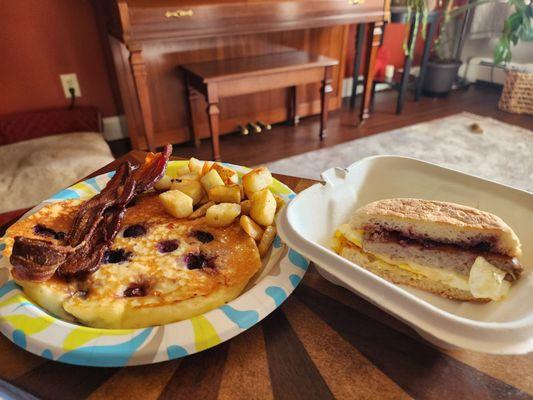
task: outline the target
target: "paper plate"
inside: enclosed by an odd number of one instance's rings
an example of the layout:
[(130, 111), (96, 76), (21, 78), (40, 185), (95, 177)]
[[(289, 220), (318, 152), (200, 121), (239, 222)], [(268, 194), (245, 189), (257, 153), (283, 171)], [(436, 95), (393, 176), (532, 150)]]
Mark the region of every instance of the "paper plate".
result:
[[(281, 304), (300, 282), (308, 266), (308, 261), (296, 252), (290, 249), (277, 236), (270, 253), (263, 261), (264, 268), (254, 277), (243, 294), (225, 305), (199, 316), (175, 323), (141, 329), (116, 330), (91, 328), (66, 322), (52, 316), (28, 299), (18, 285), (10, 278), (0, 288), (0, 331), (17, 345), (28, 351), (49, 359), (66, 363), (87, 366), (113, 367), (154, 363), (182, 357), (210, 348), (235, 336), (249, 328), (264, 318)], [(26, 216), (34, 213), (44, 205), (56, 201), (77, 198), (86, 199), (101, 191), (115, 172), (111, 172), (76, 184), (58, 193), (28, 212)], [(287, 202), (296, 195), (287, 187), (276, 179), (270, 189)], [(9, 264), (8, 260), (0, 255), (0, 282), (4, 282)], [(167, 170), (170, 174), (187, 161), (170, 161)], [(241, 177), (250, 168), (226, 164), (235, 169)], [(6, 246), (0, 238), (0, 253)]]

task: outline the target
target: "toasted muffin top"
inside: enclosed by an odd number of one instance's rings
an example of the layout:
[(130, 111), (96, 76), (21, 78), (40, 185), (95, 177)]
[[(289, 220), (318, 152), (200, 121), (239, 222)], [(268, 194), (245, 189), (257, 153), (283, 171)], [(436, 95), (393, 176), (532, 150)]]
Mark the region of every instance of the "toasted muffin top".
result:
[(372, 202), (358, 209), (352, 217), (350, 223), (353, 228), (358, 229), (365, 227), (372, 226), (403, 232), (409, 232), (413, 235), (446, 243), (466, 243), (473, 241), (485, 240), (492, 243), (495, 252), (514, 257), (521, 255), (520, 241), (512, 229), (500, 218), (493, 214), (470, 207), (448, 202), (409, 198), (394, 198)]

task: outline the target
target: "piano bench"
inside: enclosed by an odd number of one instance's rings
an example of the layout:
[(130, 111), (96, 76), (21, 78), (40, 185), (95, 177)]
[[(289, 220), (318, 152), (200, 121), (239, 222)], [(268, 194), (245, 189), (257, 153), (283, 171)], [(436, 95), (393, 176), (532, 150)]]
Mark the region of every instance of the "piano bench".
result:
[(187, 90), (187, 101), (189, 105), (190, 126), (196, 146), (201, 142), (191, 112), (196, 91), (204, 95), (208, 104), (207, 111), (212, 142), (213, 160), (220, 161), (219, 136), (219, 112), (218, 103), (221, 98), (242, 95), (283, 88), (292, 88), (292, 99), (289, 112), (290, 118), (294, 123), (298, 122), (296, 87), (303, 84), (321, 82), (321, 114), (319, 138), (325, 138), (327, 129), (328, 100), (332, 89), (332, 67), (338, 64), (338, 60), (322, 56), (299, 51), (290, 51), (281, 53), (250, 57), (211, 61), (181, 65), (184, 72)]

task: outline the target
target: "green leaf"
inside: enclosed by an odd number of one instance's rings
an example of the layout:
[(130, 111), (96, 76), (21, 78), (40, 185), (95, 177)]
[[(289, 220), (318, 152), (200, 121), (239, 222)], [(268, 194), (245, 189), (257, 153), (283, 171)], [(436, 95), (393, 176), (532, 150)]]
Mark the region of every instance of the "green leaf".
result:
[(509, 16), (505, 23), (509, 28), (512, 32), (518, 29), (522, 23), (523, 15), (517, 11)]
[(525, 4), (524, 0), (516, 0), (512, 1), (509, 1), (509, 4), (515, 7), (515, 9), (519, 12), (525, 12), (526, 8), (528, 8), (529, 7)]
[[(524, 14), (523, 18), (522, 19), (522, 23), (520, 28), (519, 35), (520, 39), (524, 41), (533, 41), (533, 13), (532, 11), (532, 16), (530, 17)], [(533, 7), (529, 7), (528, 9), (533, 10)]]
[(421, 31), (422, 39), (425, 40), (426, 40), (426, 31), (428, 20), (428, 12), (427, 7), (423, 9), (422, 16), (422, 24)]
[(504, 62), (508, 62), (511, 60), (511, 56), (510, 43), (505, 37), (502, 37), (494, 49), (493, 56), (495, 65), (496, 64), (501, 64)]
[(533, 29), (532, 27), (528, 27), (528, 29), (521, 29), (519, 36), (521, 41), (533, 41)]

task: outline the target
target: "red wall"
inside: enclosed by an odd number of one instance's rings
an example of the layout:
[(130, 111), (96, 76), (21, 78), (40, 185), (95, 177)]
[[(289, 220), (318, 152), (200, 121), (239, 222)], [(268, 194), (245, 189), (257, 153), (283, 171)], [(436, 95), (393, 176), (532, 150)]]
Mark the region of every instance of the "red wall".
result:
[[(76, 104), (97, 106), (104, 116), (117, 115), (117, 106), (114, 101), (110, 79), (107, 72), (93, 7), (90, 0), (5, 0), (0, 8), (0, 96), (0, 115), (14, 112), (67, 106), (69, 102), (64, 96), (59, 79), (60, 74), (73, 72), (77, 74), (82, 94)], [(402, 66), (404, 58), (402, 45), (405, 33), (405, 26), (400, 24), (387, 24), (383, 44), (389, 55), (389, 62), (398, 68)], [(353, 65), (355, 26), (351, 26), (345, 76), (352, 76)], [(421, 43), (419, 39), (416, 54), (420, 54)]]
[(4, 0), (0, 8), (0, 115), (14, 112), (67, 106), (69, 102), (64, 96), (58, 75), (64, 73), (76, 73), (79, 81), (82, 97), (77, 99), (78, 104), (98, 107), (104, 116), (117, 115), (117, 110), (114, 101), (104, 59), (104, 55), (98, 31), (93, 7), (90, 0)]
[[(388, 54), (388, 64), (393, 64), (396, 69), (403, 67), (404, 57), (403, 43), (406, 36), (406, 25), (394, 23), (395, 24), (386, 24), (382, 47)], [(354, 64), (353, 61), (354, 53), (356, 26), (354, 25), (350, 27), (348, 48), (348, 52), (345, 71), (345, 76), (350, 77), (352, 76)], [(419, 34), (415, 50), (414, 65), (418, 65), (423, 48), (423, 42), (421, 39)], [(359, 73), (363, 75), (364, 69), (364, 62), (365, 58), (364, 56)], [(363, 50), (363, 54), (365, 54), (365, 50)]]

